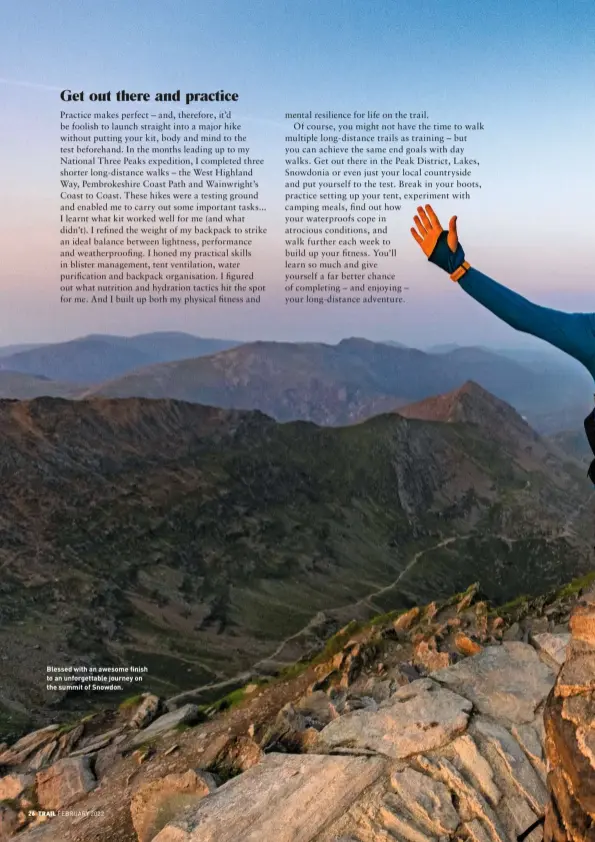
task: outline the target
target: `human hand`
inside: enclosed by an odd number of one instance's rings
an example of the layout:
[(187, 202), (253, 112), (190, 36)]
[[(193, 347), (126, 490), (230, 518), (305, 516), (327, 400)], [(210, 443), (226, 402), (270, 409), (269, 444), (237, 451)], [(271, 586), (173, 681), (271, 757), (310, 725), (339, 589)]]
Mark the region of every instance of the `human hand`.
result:
[[(417, 207), (418, 215), (414, 216), (414, 221), (417, 228), (411, 228), (412, 235), (421, 248), (425, 255), (429, 258), (435, 249), (438, 240), (443, 230), (442, 226), (438, 218), (431, 205), (427, 204), (425, 208), (421, 206)], [(450, 220), (447, 238), (447, 243), (449, 248), (453, 253), (456, 252), (458, 244), (457, 224), (457, 217), (453, 216)]]

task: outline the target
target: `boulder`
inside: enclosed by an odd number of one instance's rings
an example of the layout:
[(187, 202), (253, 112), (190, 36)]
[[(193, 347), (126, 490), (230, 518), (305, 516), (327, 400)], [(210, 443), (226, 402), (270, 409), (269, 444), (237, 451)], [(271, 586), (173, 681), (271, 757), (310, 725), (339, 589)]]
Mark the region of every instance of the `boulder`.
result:
[(471, 702), (459, 695), (441, 687), (429, 679), (421, 679), (402, 687), (387, 701), (382, 703), (377, 711), (361, 710), (346, 714), (328, 725), (320, 733), (321, 746), (331, 749), (349, 748), (363, 752), (371, 751), (394, 758), (404, 758), (420, 752), (429, 751), (444, 745), (465, 731), (472, 708)]
[(539, 773), (544, 781), (546, 777), (546, 769), (542, 741), (540, 735), (534, 726), (526, 724), (512, 725), (512, 733), (526, 754), (530, 759), (534, 767)]
[(320, 730), (326, 725), (338, 717), (337, 711), (326, 693), (322, 691), (316, 691), (300, 699), (294, 706), (294, 710), (297, 715), (304, 717), (304, 723), (306, 728), (311, 727)]
[(49, 741), (54, 739), (60, 727), (57, 723), (38, 730), (37, 730), (26, 735), (19, 740), (10, 748), (5, 750), (0, 756), (0, 765), (18, 765), (22, 763), (34, 752)]
[(153, 842), (266, 842), (310, 842), (336, 819), (344, 814), (358, 797), (385, 772), (385, 762), (380, 758), (310, 755), (287, 755), (269, 754), (265, 760), (242, 775), (233, 779), (198, 804), (173, 820), (154, 838)]
[(369, 695), (360, 695), (353, 693), (346, 698), (343, 704), (342, 711), (342, 714), (358, 710), (366, 710), (377, 711), (380, 703), (387, 700), (391, 695), (379, 702)]
[(449, 665), (451, 661), (449, 653), (445, 652), (438, 652), (436, 641), (433, 637), (430, 641), (424, 640), (420, 641), (415, 648), (414, 653), (414, 660), (428, 672), (432, 672), (443, 669)]
[(551, 669), (543, 663), (531, 645), (518, 642), (509, 642), (499, 645), (486, 647), (481, 653), (433, 674), (433, 679), (468, 698), (480, 712), (497, 719), (503, 719), (516, 724), (533, 721), (537, 707), (545, 700), (554, 683), (554, 675)]
[(592, 839), (592, 835), (587, 835), (592, 821), (591, 817), (595, 812), (595, 768), (591, 759), (580, 744), (579, 737), (580, 730), (572, 721), (564, 719), (562, 715), (562, 698), (552, 693), (546, 706), (545, 715), (547, 756), (550, 770), (547, 779), (551, 797), (548, 806), (548, 822), (554, 834), (557, 824), (567, 828), (573, 839), (582, 840)]
[(90, 755), (97, 752), (111, 744), (114, 739), (122, 733), (122, 728), (117, 728), (103, 734), (96, 735), (83, 742), (80, 748), (72, 752), (70, 756), (74, 757), (86, 754)]
[(562, 706), (562, 717), (572, 722), (576, 727), (593, 729), (595, 726), (595, 691), (590, 692), (568, 697), (564, 699)]
[(523, 633), (518, 622), (514, 621), (509, 627), (505, 629), (502, 635), (502, 641), (518, 641), (522, 640)]
[(421, 613), (420, 608), (414, 607), (402, 614), (394, 620), (393, 625), (394, 629), (402, 631), (408, 631), (419, 618)]
[(45, 767), (49, 766), (52, 761), (58, 759), (57, 755), (59, 748), (59, 744), (58, 740), (51, 740), (38, 750), (34, 754), (27, 762), (27, 768), (29, 772), (36, 772)]
[(417, 680), (421, 678), (421, 674), (413, 664), (408, 662), (402, 662), (388, 672), (387, 677), (394, 679), (399, 686), (402, 686)]
[(465, 821), (472, 819), (481, 819), (482, 823), (488, 828), (489, 837), (495, 842), (505, 842), (507, 836), (500, 819), (483, 795), (472, 785), (468, 781), (448, 759), (440, 757), (419, 756), (418, 761), (421, 769), (435, 779), (445, 784), (456, 797), (461, 805)]
[(568, 646), (570, 642), (571, 635), (567, 633), (559, 633), (555, 634), (547, 632), (537, 633), (531, 633), (531, 641), (539, 653), (556, 669), (563, 665), (566, 659)]
[(189, 770), (181, 774), (171, 774), (146, 784), (138, 788), (132, 798), (130, 807), (132, 822), (139, 842), (149, 842), (178, 812), (187, 807), (195, 805), (203, 798), (215, 790), (217, 786), (212, 775), (207, 772)]
[(465, 592), (457, 604), (456, 609), (458, 614), (469, 608), (476, 598), (479, 592), (479, 583), (473, 583)]
[(160, 698), (153, 694), (145, 694), (143, 700), (138, 707), (130, 720), (131, 727), (139, 729), (145, 728), (155, 720), (161, 711), (162, 703)]
[(569, 623), (569, 627), (571, 634), (574, 639), (583, 641), (590, 644), (595, 648), (595, 607), (586, 599), (582, 599), (573, 610)]
[(542, 815), (547, 802), (547, 791), (541, 779), (536, 772), (519, 744), (509, 731), (501, 725), (482, 716), (474, 717), (473, 726), (473, 733), (493, 748), (506, 767), (519, 792), (537, 815)]
[(200, 712), (198, 707), (193, 704), (187, 704), (183, 706), (159, 717), (148, 726), (140, 731), (122, 747), (121, 751), (126, 751), (130, 749), (135, 748), (150, 740), (161, 736), (167, 732), (181, 725), (196, 723), (200, 718)]
[[(369, 679), (364, 688), (365, 694), (379, 704), (389, 699), (397, 684), (390, 679), (376, 680), (378, 679)], [(409, 683), (403, 680), (400, 684)]]
[(472, 640), (472, 639), (462, 632), (458, 632), (455, 636), (454, 643), (458, 651), (465, 656), (472, 656), (478, 654), (482, 651), (482, 646), (478, 643)]
[(84, 733), (85, 727), (84, 723), (80, 723), (73, 728), (60, 736), (58, 743), (57, 759), (66, 756), (74, 749)]
[(0, 801), (7, 801), (19, 798), (26, 789), (34, 784), (36, 778), (32, 775), (20, 774), (10, 774), (0, 778)]
[(264, 756), (263, 751), (256, 742), (247, 736), (230, 737), (224, 735), (210, 746), (201, 760), (202, 767), (216, 773), (225, 780), (247, 771), (261, 761)]
[[(304, 740), (309, 743), (312, 738), (304, 736), (313, 729), (318, 732), (327, 724), (338, 716), (337, 709), (327, 694), (321, 690), (316, 690), (294, 704), (288, 703), (279, 712), (275, 720), (265, 731), (260, 740), (260, 746), (265, 749), (276, 748), (282, 748), (291, 752), (298, 752), (305, 749)], [(344, 693), (339, 695), (343, 699)]]
[(547, 616), (540, 616), (542, 617), (530, 618), (525, 618), (525, 625), (528, 629), (530, 633), (530, 637), (549, 632), (550, 630), (550, 622)]
[(91, 770), (90, 760), (88, 756), (74, 758), (65, 758), (52, 765), (52, 766), (37, 773), (36, 779), (37, 785), (37, 798), (40, 808), (48, 810), (58, 810), (69, 806), (82, 798), (89, 792), (95, 788), (97, 782)]
[(0, 804), (0, 842), (7, 840), (15, 833), (20, 823), (18, 813), (10, 805), (4, 804)]

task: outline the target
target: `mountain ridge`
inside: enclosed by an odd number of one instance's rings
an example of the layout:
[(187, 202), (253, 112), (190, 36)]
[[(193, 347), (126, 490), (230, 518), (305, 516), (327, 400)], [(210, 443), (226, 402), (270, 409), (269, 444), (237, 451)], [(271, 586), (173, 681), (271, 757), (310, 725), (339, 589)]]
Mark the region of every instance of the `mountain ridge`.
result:
[(8, 369), (26, 374), (46, 376), (50, 379), (63, 380), (86, 384), (102, 381), (142, 366), (215, 352), (241, 344), (234, 341), (204, 338), (177, 331), (159, 331), (129, 337), (106, 334), (91, 334), (64, 342), (50, 343), (29, 347), (0, 355), (0, 370)]
[(457, 387), (469, 380), (479, 381), (484, 388), (524, 411), (524, 405), (532, 406), (534, 414), (550, 410), (551, 401), (547, 400), (548, 376), (530, 371), (514, 361), (480, 349), (460, 349), (444, 354), (430, 354), (416, 349), (396, 347), (359, 338), (351, 338), (334, 345), (315, 343), (254, 342), (198, 359), (153, 365), (91, 388), (85, 395), (101, 394), (113, 397), (168, 397), (200, 403), (245, 409), (258, 409), (282, 421), (302, 419), (322, 424), (341, 425), (357, 422), (369, 417)]
[(362, 618), (389, 608), (404, 608), (456, 590), (479, 577), (490, 598), (504, 600), (535, 587), (559, 583), (587, 569), (590, 547), (587, 526), (577, 517), (587, 487), (579, 463), (563, 460), (543, 442), (531, 455), (514, 433), (498, 442), (480, 424), (421, 422), (389, 412), (352, 427), (330, 428), (303, 421), (281, 424), (261, 413), (216, 408), (170, 400), (97, 398), (79, 401), (50, 398), (0, 402), (0, 558), (3, 564), (0, 647), (12, 655), (0, 664), (4, 704), (32, 706), (41, 714), (49, 705), (87, 705), (85, 698), (46, 698), (35, 677), (50, 662), (148, 663), (153, 689), (169, 694), (228, 680), (259, 663), (265, 674), (293, 661), (310, 646), (311, 621), (321, 610), (337, 629), (355, 614)]

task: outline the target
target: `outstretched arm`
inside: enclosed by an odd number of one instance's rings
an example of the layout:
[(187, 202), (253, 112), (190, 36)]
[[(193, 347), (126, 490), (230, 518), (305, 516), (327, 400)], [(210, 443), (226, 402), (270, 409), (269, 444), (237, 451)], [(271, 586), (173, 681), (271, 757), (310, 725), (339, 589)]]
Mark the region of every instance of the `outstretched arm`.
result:
[(419, 206), (415, 222), (418, 230), (411, 228), (412, 234), (428, 258), (450, 274), (468, 294), (513, 328), (544, 340), (580, 361), (595, 377), (595, 337), (589, 316), (581, 313), (568, 313), (540, 306), (528, 300), (475, 269), (466, 262), (463, 250), (458, 240), (455, 216), (450, 220), (448, 233), (444, 231), (431, 206), (427, 205), (425, 209)]
[(515, 329), (532, 335), (544, 340), (586, 364), (595, 357), (595, 340), (589, 318), (586, 314), (563, 312), (537, 305), (492, 279), (471, 266), (459, 280), (459, 284), (467, 293), (501, 319)]

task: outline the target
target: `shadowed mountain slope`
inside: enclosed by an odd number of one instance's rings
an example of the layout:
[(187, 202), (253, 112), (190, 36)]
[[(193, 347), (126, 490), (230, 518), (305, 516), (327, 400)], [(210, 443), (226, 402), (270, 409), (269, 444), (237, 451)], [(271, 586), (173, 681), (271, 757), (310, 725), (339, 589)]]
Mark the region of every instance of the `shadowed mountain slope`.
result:
[[(26, 402), (0, 401), (0, 555), (3, 573), (0, 589), (1, 706), (85, 705), (79, 695), (60, 700), (41, 691), (46, 664), (81, 662), (148, 665), (151, 686), (165, 694), (224, 681), (258, 665), (266, 673), (308, 649), (309, 627), (339, 625), (345, 620), (451, 593), (478, 578), (489, 597), (501, 600), (561, 582), (588, 568), (589, 537), (579, 516), (588, 492), (581, 468), (554, 453), (518, 419), (504, 445), (489, 431), (501, 422), (502, 404), (474, 388), (465, 392), (467, 418), (481, 415), (482, 423), (419, 421), (391, 414), (345, 428), (323, 428), (304, 422), (280, 424), (257, 412), (228, 411), (173, 401), (91, 399), (75, 402), (46, 398)], [(289, 655), (283, 651), (290, 637), (296, 641)]]

